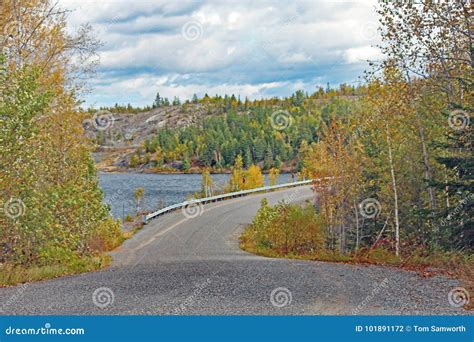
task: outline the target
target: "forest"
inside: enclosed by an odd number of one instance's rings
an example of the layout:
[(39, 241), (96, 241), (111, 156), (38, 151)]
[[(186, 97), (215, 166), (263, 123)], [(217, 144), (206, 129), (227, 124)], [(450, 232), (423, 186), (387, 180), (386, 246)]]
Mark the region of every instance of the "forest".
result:
[(378, 262), (415, 267), (422, 266), (437, 266), (461, 276), (467, 281), (466, 287), (472, 290), (474, 234), (473, 217), (473, 164), (472, 131), (473, 87), (472, 8), (460, 2), (452, 3), (398, 4), (382, 3), (379, 12), (383, 50), (386, 58), (367, 71), (367, 94), (350, 103), (348, 111), (333, 111), (327, 118), (318, 121), (318, 138), (299, 150), (298, 159), (302, 160), (301, 174), (314, 181), (313, 187), (315, 195), (314, 213), (303, 210), (291, 203), (283, 203), (273, 208), (264, 202), (253, 223), (242, 236), (242, 248), (265, 255), (356, 262)]
[(287, 99), (275, 99), (243, 102), (233, 96), (215, 97), (210, 98), (206, 96), (197, 102), (203, 105), (200, 110), (211, 110), (213, 114), (204, 118), (201, 124), (178, 128), (160, 128), (154, 137), (145, 140), (142, 147), (130, 160), (130, 167), (151, 163), (156, 167), (175, 161), (182, 161), (182, 170), (187, 171), (193, 164), (203, 168), (211, 168), (215, 173), (230, 168), (238, 155), (242, 156), (245, 168), (256, 163), (266, 171), (274, 167), (288, 171), (301, 171), (302, 161), (298, 157), (300, 150), (305, 150), (309, 144), (317, 141), (321, 133), (321, 127), (329, 122), (331, 116), (337, 117), (349, 113), (355, 102), (366, 90), (365, 86), (353, 87), (343, 85), (338, 89), (320, 89), (310, 96), (302, 91), (298, 91)]

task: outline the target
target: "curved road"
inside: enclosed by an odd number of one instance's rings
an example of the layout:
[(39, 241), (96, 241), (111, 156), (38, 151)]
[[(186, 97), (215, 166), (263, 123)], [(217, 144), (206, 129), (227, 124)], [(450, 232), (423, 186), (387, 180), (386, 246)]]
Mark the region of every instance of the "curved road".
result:
[(332, 263), (264, 258), (247, 253), (239, 249), (238, 236), (259, 208), (261, 199), (266, 197), (272, 205), (282, 200), (303, 201), (312, 198), (311, 189), (307, 186), (244, 197), (205, 205), (201, 216), (186, 218), (181, 210), (159, 217), (151, 222), (113, 253), (114, 260), (112, 266), (102, 271), (0, 289), (0, 314), (159, 314), (276, 314), (280, 315), (339, 314), (467, 314), (463, 309), (451, 307), (447, 299), (448, 292), (457, 285), (458, 281), (438, 276), (423, 279), (414, 273), (393, 268), (374, 266), (360, 266)]

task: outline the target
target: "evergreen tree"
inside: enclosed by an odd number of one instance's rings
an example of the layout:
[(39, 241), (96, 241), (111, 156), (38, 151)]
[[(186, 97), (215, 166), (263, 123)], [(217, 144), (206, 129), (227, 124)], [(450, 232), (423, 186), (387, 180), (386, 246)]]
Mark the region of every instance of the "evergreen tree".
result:
[(272, 151), (270, 147), (267, 147), (265, 154), (264, 161), (264, 169), (267, 170), (273, 167), (274, 165), (273, 155)]
[(162, 104), (162, 100), (160, 96), (159, 92), (157, 92), (155, 99), (153, 103), (153, 108), (157, 108), (161, 106)]
[(474, 200), (473, 196), (474, 190), (474, 160), (473, 156), (474, 150), (472, 145), (473, 137), (473, 127), (468, 123), (467, 108), (457, 111), (463, 113), (465, 121), (462, 127), (455, 127), (455, 129), (450, 129), (446, 143), (440, 145), (445, 151), (444, 156), (438, 157), (437, 161), (445, 167), (447, 173), (452, 176), (445, 181), (434, 183), (441, 191), (447, 191), (447, 204), (444, 210), (440, 212), (440, 230), (438, 238), (445, 247), (453, 248), (451, 247), (462, 248), (467, 246), (474, 249), (474, 217), (473, 204)]

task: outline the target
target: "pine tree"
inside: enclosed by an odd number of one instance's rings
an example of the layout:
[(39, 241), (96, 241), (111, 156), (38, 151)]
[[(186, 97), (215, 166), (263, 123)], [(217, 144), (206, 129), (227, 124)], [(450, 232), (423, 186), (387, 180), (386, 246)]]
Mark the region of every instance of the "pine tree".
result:
[(467, 115), (468, 111), (465, 107), (463, 111), (458, 110), (465, 115), (466, 121), (465, 127), (461, 127), (449, 130), (447, 142), (441, 145), (446, 151), (445, 156), (436, 158), (445, 167), (449, 176), (445, 182), (437, 182), (436, 184), (439, 189), (447, 192), (447, 204), (445, 210), (440, 212), (440, 231), (438, 235), (439, 242), (445, 247), (466, 248), (474, 248), (474, 222), (473, 205), (474, 199), (472, 194), (474, 193), (474, 159), (473, 155), (474, 151), (472, 144), (473, 138), (473, 131), (472, 126), (467, 121)]
[(155, 99), (153, 103), (153, 108), (157, 108), (161, 106), (162, 104), (162, 100), (160, 96), (159, 92), (157, 92)]
[(265, 154), (264, 161), (264, 169), (267, 170), (273, 167), (274, 165), (273, 155), (272, 151), (270, 147), (267, 147)]

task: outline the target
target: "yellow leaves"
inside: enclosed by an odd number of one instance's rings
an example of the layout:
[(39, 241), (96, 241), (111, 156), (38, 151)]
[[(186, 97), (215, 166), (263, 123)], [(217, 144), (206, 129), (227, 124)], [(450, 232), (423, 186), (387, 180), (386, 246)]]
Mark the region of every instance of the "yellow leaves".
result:
[(232, 168), (232, 172), (230, 181), (229, 186), (231, 192), (238, 191), (242, 189), (243, 170), (242, 171), (243, 165), (243, 160), (241, 155), (238, 155), (235, 160), (234, 167)]
[(234, 167), (232, 168), (232, 172), (231, 177), (229, 182), (228, 191), (235, 192), (235, 191), (251, 189), (259, 187), (264, 186), (264, 177), (259, 166), (251, 165), (247, 170), (243, 171), (243, 163), (242, 156), (238, 155), (235, 160)]
[[(25, 129), (23, 136), (28, 137), (27, 149), (22, 146), (23, 142), (16, 138), (7, 142), (0, 139), (0, 151), (10, 147), (20, 153), (11, 153), (1, 160), (4, 171), (0, 177), (0, 192), (7, 190), (20, 194), (27, 207), (27, 212), (12, 225), (0, 221), (1, 240), (8, 244), (10, 254), (6, 256), (7, 260), (27, 264), (37, 262), (39, 253), (45, 248), (67, 248), (66, 252), (83, 256), (91, 253), (89, 242), (91, 237), (100, 238), (105, 249), (116, 246), (121, 235), (118, 223), (110, 218), (108, 209), (103, 203), (102, 193), (98, 187), (94, 164), (90, 154), (91, 144), (84, 135), (83, 122), (84, 114), (77, 111), (77, 101), (65, 82), (73, 68), (70, 62), (69, 50), (78, 48), (89, 40), (71, 40), (65, 32), (64, 14), (53, 8), (48, 0), (32, 0), (28, 1), (4, 1), (0, 3), (0, 31), (4, 32), (6, 24), (16, 20), (17, 29), (5, 42), (8, 52), (6, 58), (6, 77), (20, 84), (18, 90), (7, 87), (0, 87), (0, 98), (5, 100), (11, 112), (10, 121), (22, 121)], [(11, 175), (16, 179), (4, 182), (4, 177)], [(15, 137), (18, 127), (9, 136)]]
[(256, 188), (264, 186), (264, 177), (259, 166), (255, 165), (251, 165), (244, 173), (244, 176), (242, 180), (242, 189), (244, 190)]
[(213, 181), (211, 175), (210, 177), (210, 172), (207, 168), (203, 170), (202, 175), (202, 180), (201, 184), (202, 190), (202, 194), (204, 197), (208, 197), (213, 195)]
[(328, 180), (322, 180), (315, 183), (315, 188), (318, 194), (322, 209), (322, 214), (327, 220), (333, 224), (340, 221), (350, 207), (345, 204), (358, 190), (362, 185), (362, 164), (364, 161), (363, 154), (359, 154), (353, 146), (353, 142), (342, 123), (333, 120), (324, 132), (324, 139), (317, 143), (313, 144), (306, 154), (304, 161), (305, 168), (304, 171), (311, 179), (319, 179), (329, 177), (333, 178)]
[(276, 185), (277, 183), (278, 177), (280, 173), (280, 170), (276, 168), (271, 168), (269, 171), (269, 182), (270, 186)]
[(284, 141), (284, 137), (280, 131), (276, 130), (274, 134), (276, 140)]

